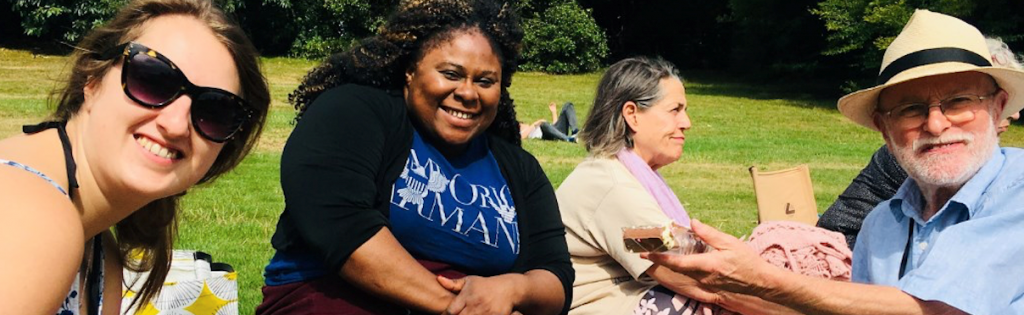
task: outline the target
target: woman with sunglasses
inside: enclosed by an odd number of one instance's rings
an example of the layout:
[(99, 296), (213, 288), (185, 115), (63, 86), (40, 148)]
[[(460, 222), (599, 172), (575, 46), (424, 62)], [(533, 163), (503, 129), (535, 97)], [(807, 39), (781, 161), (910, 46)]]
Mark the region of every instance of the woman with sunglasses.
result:
[(134, 303), (145, 303), (158, 292), (169, 269), (178, 199), (194, 184), (208, 182), (236, 166), (257, 141), (269, 104), (269, 90), (259, 68), (257, 53), (240, 28), (208, 0), (139, 0), (131, 2), (106, 24), (90, 32), (77, 47), (65, 86), (58, 90), (57, 107), (49, 122), (24, 128), (25, 133), (0, 140), (0, 198), (5, 204), (0, 211), (0, 253), (4, 256), (0, 277), (0, 313), (37, 314), (118, 314), (121, 294), (121, 265), (134, 253), (144, 253), (142, 261), (125, 267), (151, 272)]
[(405, 314), (409, 313), (454, 314), (551, 314), (567, 311), (573, 275), (553, 189), (535, 158), (521, 148), (513, 104), (507, 90), (515, 70), (522, 33), (512, 7), (495, 0), (428, 0), (403, 2), (375, 36), (363, 40), (352, 49), (333, 56), (311, 72), (291, 97), (301, 116), (283, 151), (281, 173), (286, 206), (271, 242), (277, 252), (265, 270), (264, 302), (256, 309), (256, 314)]

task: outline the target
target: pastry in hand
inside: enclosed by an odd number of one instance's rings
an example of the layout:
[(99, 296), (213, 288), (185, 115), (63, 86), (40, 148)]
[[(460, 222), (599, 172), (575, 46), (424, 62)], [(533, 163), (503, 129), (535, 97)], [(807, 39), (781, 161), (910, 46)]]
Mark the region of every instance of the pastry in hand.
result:
[(690, 229), (672, 223), (661, 226), (636, 226), (623, 228), (623, 239), (625, 247), (628, 251), (636, 253), (651, 252), (666, 252), (682, 254), (699, 253), (708, 251), (709, 247), (702, 241), (696, 238)]

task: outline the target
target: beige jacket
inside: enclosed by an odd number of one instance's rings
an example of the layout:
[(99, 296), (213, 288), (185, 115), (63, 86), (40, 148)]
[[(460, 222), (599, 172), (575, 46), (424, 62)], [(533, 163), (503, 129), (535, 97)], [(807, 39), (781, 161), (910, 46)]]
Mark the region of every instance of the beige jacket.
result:
[(637, 254), (625, 251), (621, 228), (638, 225), (663, 225), (672, 220), (663, 213), (655, 200), (632, 174), (615, 158), (588, 158), (578, 165), (559, 187), (556, 194), (567, 234), (566, 238), (576, 276), (573, 286), (573, 298), (570, 313), (574, 315), (593, 314), (631, 314), (643, 295), (658, 283), (644, 273), (653, 264)]

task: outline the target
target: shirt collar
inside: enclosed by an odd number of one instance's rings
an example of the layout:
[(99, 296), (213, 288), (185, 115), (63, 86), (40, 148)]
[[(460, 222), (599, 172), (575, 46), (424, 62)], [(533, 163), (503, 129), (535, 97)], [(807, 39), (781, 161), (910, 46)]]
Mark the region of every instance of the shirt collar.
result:
[[(1001, 149), (996, 145), (990, 158), (957, 192), (932, 218), (939, 217), (951, 204), (956, 203), (967, 209), (969, 217), (973, 217), (984, 194), (989, 186), (999, 174), (1005, 159)], [(895, 217), (900, 220), (904, 217), (910, 217), (923, 224), (925, 222), (921, 216), (922, 202), (923, 197), (920, 189), (913, 178), (908, 177), (894, 195), (890, 204), (890, 209)]]

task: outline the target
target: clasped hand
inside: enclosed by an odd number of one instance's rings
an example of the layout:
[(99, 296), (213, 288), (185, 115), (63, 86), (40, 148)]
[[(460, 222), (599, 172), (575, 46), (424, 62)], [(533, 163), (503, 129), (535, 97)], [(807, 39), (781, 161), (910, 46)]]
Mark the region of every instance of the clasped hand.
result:
[(513, 309), (522, 295), (519, 289), (522, 279), (515, 278), (524, 276), (519, 274), (504, 274), (491, 277), (469, 276), (458, 279), (450, 279), (443, 276), (437, 276), (437, 280), (443, 287), (456, 295), (443, 314), (460, 315), (474, 315), (479, 314), (494, 315), (521, 314)]

